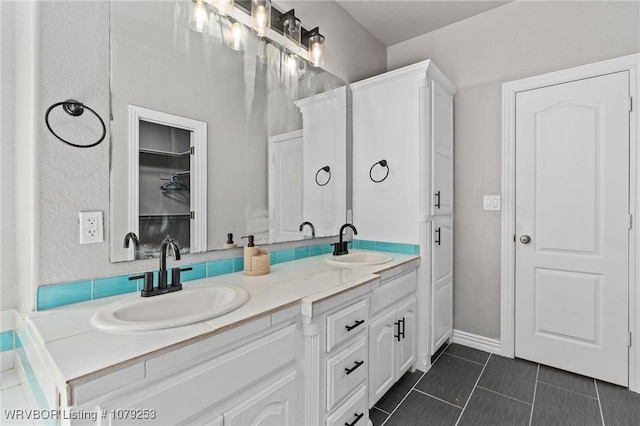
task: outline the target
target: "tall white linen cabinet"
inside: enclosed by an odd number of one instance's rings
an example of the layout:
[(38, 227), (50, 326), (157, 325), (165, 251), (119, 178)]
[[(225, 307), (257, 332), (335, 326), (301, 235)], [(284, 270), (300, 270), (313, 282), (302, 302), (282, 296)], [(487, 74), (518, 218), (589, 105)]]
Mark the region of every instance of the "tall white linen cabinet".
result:
[(430, 367), (431, 356), (453, 335), (453, 261), (453, 97), (457, 88), (429, 59), (406, 67), (351, 84), (353, 96), (353, 222), (357, 229), (362, 248), (370, 247), (374, 244), (398, 251), (411, 251), (412, 247), (419, 246), (421, 261), (418, 271), (417, 298), (417, 368), (425, 370)]

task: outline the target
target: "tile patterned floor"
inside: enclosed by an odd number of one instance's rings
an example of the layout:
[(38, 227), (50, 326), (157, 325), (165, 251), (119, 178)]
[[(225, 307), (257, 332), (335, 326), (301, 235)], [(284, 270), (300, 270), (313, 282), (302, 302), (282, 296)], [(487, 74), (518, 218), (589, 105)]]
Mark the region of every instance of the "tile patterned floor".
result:
[(452, 343), (441, 354), (428, 373), (419, 372), (408, 373), (381, 398), (370, 411), (370, 418), (374, 426), (424, 426), (428, 425), (515, 426), (519, 425), (528, 426), (578, 425), (633, 426), (640, 425), (640, 395), (618, 386), (520, 359), (509, 359)]

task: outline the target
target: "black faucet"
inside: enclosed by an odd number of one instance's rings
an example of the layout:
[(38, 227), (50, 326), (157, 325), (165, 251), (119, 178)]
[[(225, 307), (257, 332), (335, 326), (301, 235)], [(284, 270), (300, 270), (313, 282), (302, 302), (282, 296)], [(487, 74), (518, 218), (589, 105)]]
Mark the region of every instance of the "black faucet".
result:
[(154, 288), (154, 272), (146, 272), (141, 275), (131, 276), (128, 280), (133, 280), (144, 279), (144, 285), (140, 295), (143, 297), (149, 297), (182, 290), (181, 277), (181, 272), (193, 270), (191, 267), (184, 268), (176, 267), (172, 269), (172, 281), (170, 287), (167, 282), (167, 271), (166, 264), (167, 248), (171, 249), (176, 261), (181, 259), (179, 248), (175, 240), (169, 234), (162, 242), (160, 248), (160, 264), (158, 277), (158, 287)]
[[(167, 271), (166, 266), (167, 248), (169, 247), (173, 252), (174, 256), (174, 260), (179, 261), (181, 258), (179, 248), (177, 244), (173, 238), (169, 235), (162, 241), (160, 246), (159, 269), (159, 276), (158, 289), (162, 290), (167, 288)], [(171, 283), (175, 285), (180, 283)]]
[(311, 229), (312, 234), (312, 238), (315, 238), (315, 229), (314, 225), (310, 222), (308, 221), (306, 221), (302, 223), (299, 228), (299, 231), (303, 231), (304, 226), (309, 226)]
[(354, 233), (354, 236), (358, 234), (356, 229), (353, 224), (346, 223), (340, 228), (339, 235), (339, 242), (333, 244), (334, 246), (334, 250), (333, 255), (336, 256), (348, 254), (348, 242), (343, 242), (343, 234), (344, 230), (348, 227), (352, 229)]

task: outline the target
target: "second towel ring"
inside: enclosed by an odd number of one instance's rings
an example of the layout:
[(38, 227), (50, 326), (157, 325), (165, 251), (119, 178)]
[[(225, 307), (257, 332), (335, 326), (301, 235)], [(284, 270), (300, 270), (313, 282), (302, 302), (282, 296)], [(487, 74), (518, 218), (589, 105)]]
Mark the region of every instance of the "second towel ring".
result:
[[(79, 148), (89, 148), (97, 145), (103, 141), (106, 135), (106, 127), (104, 122), (100, 116), (92, 109), (81, 102), (70, 99), (65, 101), (55, 103), (48, 108), (45, 114), (45, 123), (50, 132), (58, 139), (71, 146)], [(74, 117), (81, 116), (86, 108), (97, 117), (102, 127), (102, 134), (96, 142), (86, 145), (81, 145), (70, 142), (64, 139), (54, 132), (49, 123), (49, 114), (54, 108), (61, 105), (66, 113)]]
[[(330, 167), (328, 166), (323, 166), (325, 167), (321, 167), (317, 172), (315, 176), (315, 180), (318, 186), (324, 186), (328, 184), (331, 179), (331, 174)], [(328, 178), (325, 183), (320, 183), (318, 179), (318, 176), (321, 171), (326, 171), (324, 172), (328, 173)]]
[[(370, 169), (369, 174), (370, 178), (373, 182), (378, 183), (382, 182), (388, 177), (390, 170), (387, 161), (383, 159), (373, 164)], [(373, 170), (376, 165), (379, 165), (386, 168), (386, 173), (384, 177), (382, 179), (378, 180), (374, 179), (372, 175)]]

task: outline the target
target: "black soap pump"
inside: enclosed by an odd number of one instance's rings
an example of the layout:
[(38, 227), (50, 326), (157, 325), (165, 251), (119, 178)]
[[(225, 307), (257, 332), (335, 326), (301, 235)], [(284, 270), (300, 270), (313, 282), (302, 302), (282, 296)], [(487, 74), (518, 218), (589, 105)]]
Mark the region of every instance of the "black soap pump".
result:
[(233, 238), (233, 233), (228, 233), (227, 236), (227, 240), (225, 244), (223, 245), (223, 249), (226, 249), (237, 248), (237, 244), (234, 243)]
[(242, 238), (248, 238), (248, 244), (244, 248), (244, 271), (246, 272), (252, 270), (252, 257), (257, 256), (259, 252), (259, 248), (255, 247), (254, 240), (254, 235), (242, 236)]

